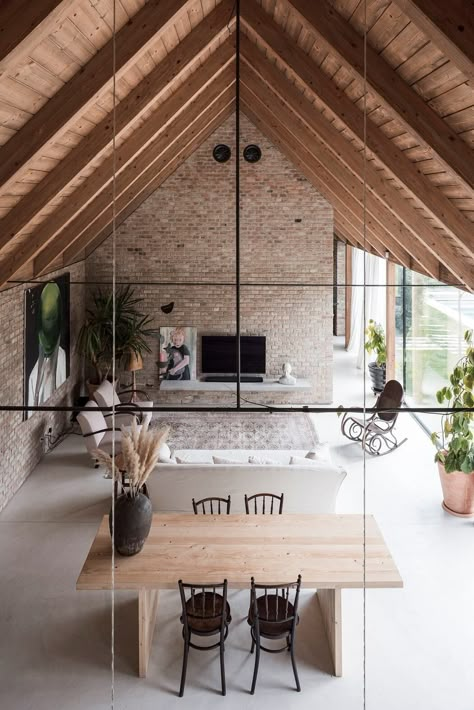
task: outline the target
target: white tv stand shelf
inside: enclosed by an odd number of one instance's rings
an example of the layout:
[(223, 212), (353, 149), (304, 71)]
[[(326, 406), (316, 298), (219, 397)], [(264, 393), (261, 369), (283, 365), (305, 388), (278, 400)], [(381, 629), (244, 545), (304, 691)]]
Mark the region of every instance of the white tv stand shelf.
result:
[[(162, 380), (160, 386), (160, 390), (164, 391), (193, 392), (233, 392), (237, 390), (237, 383), (233, 382), (210, 382), (199, 380)], [(259, 383), (241, 383), (240, 388), (242, 392), (277, 392), (310, 391), (312, 386), (309, 381), (304, 379), (297, 379), (296, 385), (286, 385), (279, 383), (278, 379), (269, 378)]]

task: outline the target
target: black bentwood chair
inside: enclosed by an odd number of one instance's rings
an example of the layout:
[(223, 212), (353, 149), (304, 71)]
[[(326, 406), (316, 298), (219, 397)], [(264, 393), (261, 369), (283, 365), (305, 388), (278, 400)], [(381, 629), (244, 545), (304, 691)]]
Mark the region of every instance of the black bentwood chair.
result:
[(231, 499), (230, 494), (227, 498), (211, 497), (205, 498), (197, 501), (193, 498), (192, 500), (193, 510), (195, 514), (230, 514)]
[[(228, 634), (228, 627), (231, 621), (231, 614), (229, 605), (227, 601), (227, 579), (222, 583), (211, 585), (207, 585), (184, 583), (179, 579), (179, 588), (182, 606), (182, 615), (180, 619), (183, 625), (184, 653), (179, 697), (183, 696), (185, 683), (189, 648), (200, 650), (209, 650), (219, 647), (220, 651), (221, 681), (222, 695), (226, 695), (225, 669), (224, 662), (224, 643)], [(209, 646), (202, 646), (195, 644), (191, 641), (192, 634), (199, 636), (211, 636), (219, 633), (219, 641)], [(186, 590), (190, 590), (190, 595), (186, 600)], [(217, 593), (216, 589), (222, 589), (222, 594)]]
[(372, 414), (364, 420), (353, 416), (350, 412), (345, 413), (341, 423), (341, 431), (344, 436), (355, 442), (361, 442), (362, 446), (368, 454), (381, 456), (390, 453), (408, 440), (406, 438), (399, 442), (394, 431), (398, 416), (398, 412), (382, 411), (378, 410), (399, 409), (403, 402), (404, 393), (402, 385), (397, 380), (389, 380), (377, 400), (374, 408), (366, 410)]
[[(290, 652), (297, 692), (301, 691), (294, 654), (295, 631), (299, 620), (297, 612), (301, 580), (300, 574), (296, 582), (274, 585), (265, 585), (255, 584), (253, 576), (251, 580), (250, 607), (248, 617), (252, 640), (251, 653), (255, 652), (255, 663), (251, 691), (252, 695), (255, 691), (261, 650), (271, 653), (279, 653), (286, 650)], [(272, 640), (286, 638), (285, 646), (275, 649), (262, 646), (261, 638)], [(263, 592), (258, 596), (259, 591)]]
[[(245, 508), (246, 514), (271, 514), (275, 513), (282, 514), (283, 508), (284, 496), (283, 492), (280, 496), (270, 493), (260, 493), (250, 496), (250, 497), (245, 494)], [(274, 503), (276, 503), (275, 510), (274, 509)]]

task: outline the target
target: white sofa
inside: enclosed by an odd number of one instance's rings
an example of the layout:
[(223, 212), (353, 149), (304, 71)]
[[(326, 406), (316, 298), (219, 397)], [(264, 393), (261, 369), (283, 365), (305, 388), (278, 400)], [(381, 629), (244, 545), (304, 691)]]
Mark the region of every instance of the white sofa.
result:
[[(192, 512), (192, 497), (197, 500), (209, 496), (226, 497), (231, 494), (231, 513), (245, 512), (244, 494), (268, 492), (279, 494), (284, 493), (284, 513), (335, 513), (337, 494), (346, 475), (345, 469), (333, 465), (331, 461), (322, 459), (310, 465), (289, 465), (290, 456), (304, 457), (308, 451), (261, 450), (257, 451), (233, 450), (182, 450), (174, 452), (174, 456), (190, 462), (180, 464), (160, 463), (149, 477), (147, 486), (155, 512)], [(250, 455), (280, 462), (269, 465), (247, 463)], [(234, 464), (212, 464), (212, 456), (240, 460)]]

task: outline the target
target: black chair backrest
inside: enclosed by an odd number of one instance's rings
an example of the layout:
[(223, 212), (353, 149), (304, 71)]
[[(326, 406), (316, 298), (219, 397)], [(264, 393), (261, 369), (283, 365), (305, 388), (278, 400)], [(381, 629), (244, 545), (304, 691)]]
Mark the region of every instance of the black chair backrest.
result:
[[(256, 584), (252, 576), (251, 583), (250, 603), (253, 610), (253, 615), (254, 623), (264, 622), (267, 629), (272, 624), (279, 625), (283, 622), (296, 622), (300, 589), (301, 585), (301, 575), (298, 575), (297, 581), (288, 583), (268, 585)], [(258, 604), (258, 599), (264, 598), (262, 603)], [(258, 594), (259, 590), (263, 593)]]
[(246, 514), (271, 514), (275, 513), (282, 514), (283, 508), (284, 496), (283, 492), (280, 496), (270, 493), (261, 493), (250, 496), (245, 495), (245, 508)]
[[(404, 393), (402, 385), (397, 380), (390, 380), (385, 384), (384, 389), (378, 398), (375, 407), (377, 409), (387, 409), (391, 408), (396, 409), (400, 408), (403, 400)], [(398, 416), (398, 412), (378, 412), (376, 416), (385, 421), (391, 421)]]
[(231, 499), (230, 494), (227, 498), (211, 497), (205, 498), (197, 501), (193, 498), (192, 500), (193, 510), (195, 514), (230, 514)]
[[(182, 619), (186, 632), (189, 626), (193, 626), (192, 622), (193, 618), (197, 620), (213, 619), (222, 616), (221, 625), (221, 630), (224, 629), (227, 617), (226, 611), (227, 595), (227, 580), (213, 585), (208, 585), (185, 583), (181, 580), (178, 581), (182, 607)], [(186, 599), (186, 590), (190, 590), (190, 595)]]

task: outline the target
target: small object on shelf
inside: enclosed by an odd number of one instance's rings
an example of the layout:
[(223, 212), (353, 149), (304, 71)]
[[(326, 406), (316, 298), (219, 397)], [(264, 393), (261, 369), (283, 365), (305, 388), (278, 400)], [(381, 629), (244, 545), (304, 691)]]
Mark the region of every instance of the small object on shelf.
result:
[(296, 383), (296, 378), (291, 375), (292, 367), (290, 363), (283, 363), (282, 369), (283, 375), (279, 378), (279, 383), (291, 386), (294, 386)]

